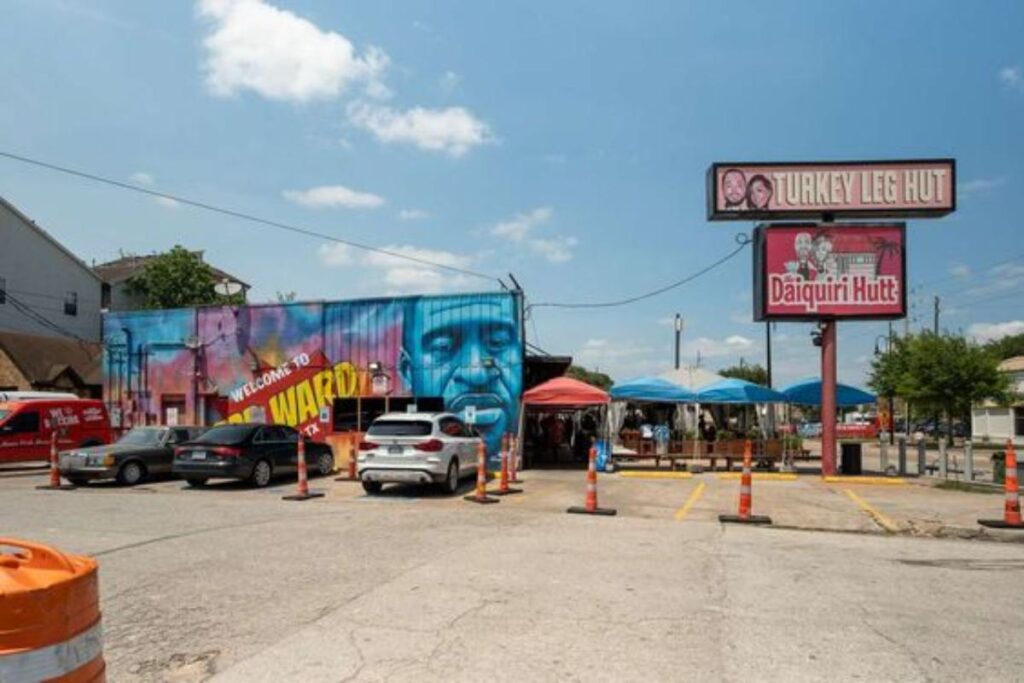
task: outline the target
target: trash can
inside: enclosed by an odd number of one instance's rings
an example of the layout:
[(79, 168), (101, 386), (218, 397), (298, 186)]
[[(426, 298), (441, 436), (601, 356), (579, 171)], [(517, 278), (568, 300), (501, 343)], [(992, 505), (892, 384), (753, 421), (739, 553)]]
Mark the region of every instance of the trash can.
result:
[(990, 459), (992, 464), (993, 472), (993, 481), (997, 484), (1005, 484), (1005, 452), (1000, 451), (993, 454)]
[(862, 445), (859, 441), (852, 443), (841, 443), (841, 474), (849, 476), (858, 475), (862, 475)]

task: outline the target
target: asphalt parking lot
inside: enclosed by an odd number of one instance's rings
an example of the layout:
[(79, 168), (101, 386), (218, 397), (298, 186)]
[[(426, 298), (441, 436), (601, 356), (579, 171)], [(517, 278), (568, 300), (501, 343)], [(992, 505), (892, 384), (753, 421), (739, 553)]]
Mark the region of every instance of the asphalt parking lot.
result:
[(820, 477), (754, 477), (754, 512), (773, 516), (775, 528), (720, 526), (717, 514), (735, 511), (738, 482), (734, 475), (600, 475), (601, 504), (619, 509), (615, 518), (566, 515), (565, 507), (583, 502), (583, 472), (525, 471), (524, 493), (483, 507), (422, 488), (387, 489), (380, 497), (367, 497), (357, 484), (315, 479), (310, 483), (326, 497), (297, 504), (280, 500), (295, 487), (286, 481), (263, 491), (230, 482), (195, 491), (172, 479), (128, 489), (102, 484), (73, 491), (36, 491), (44, 472), (0, 472), (0, 514), (6, 535), (37, 540), (70, 551), (95, 555), (100, 563), (106, 654), (111, 681), (238, 681), (445, 680), (820, 680), (824, 678), (881, 680), (1004, 680), (1017, 678), (1024, 645), (1007, 635), (1018, 629), (1024, 596), (1018, 589), (1024, 570), (1024, 547), (1013, 534), (979, 536), (975, 518), (999, 515), (1002, 496), (937, 490), (912, 480), (903, 485), (821, 481)]

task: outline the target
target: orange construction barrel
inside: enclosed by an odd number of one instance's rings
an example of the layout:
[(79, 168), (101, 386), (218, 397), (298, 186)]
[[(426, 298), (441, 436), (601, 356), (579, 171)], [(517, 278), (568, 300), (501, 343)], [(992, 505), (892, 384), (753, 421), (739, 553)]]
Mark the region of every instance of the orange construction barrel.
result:
[(106, 681), (99, 605), (97, 563), (91, 558), (63, 553), (44, 545), (0, 537), (0, 681), (48, 681), (64, 683), (102, 683)]

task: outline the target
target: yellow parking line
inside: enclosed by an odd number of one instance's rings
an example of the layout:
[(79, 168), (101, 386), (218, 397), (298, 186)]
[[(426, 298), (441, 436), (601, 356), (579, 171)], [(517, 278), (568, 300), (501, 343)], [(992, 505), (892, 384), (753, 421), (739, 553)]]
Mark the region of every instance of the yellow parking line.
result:
[[(764, 472), (753, 472), (751, 477), (755, 480), (784, 481), (797, 481), (798, 475), (794, 473)], [(740, 479), (742, 473), (738, 472), (717, 473), (716, 477), (720, 480), (736, 480)]]
[(706, 483), (702, 481), (699, 484), (690, 495), (682, 507), (676, 512), (674, 518), (678, 521), (684, 519), (690, 510), (695, 504), (702, 494), (706, 486)]
[(824, 476), (822, 480), (826, 483), (855, 484), (899, 486), (906, 485), (906, 480), (894, 477), (849, 476)]
[(618, 476), (626, 478), (657, 479), (690, 479), (694, 475), (690, 472), (656, 471), (648, 472), (632, 470), (628, 471), (620, 471)]
[(850, 489), (843, 489), (848, 497), (864, 511), (880, 526), (890, 533), (894, 533), (900, 530), (898, 526), (887, 517), (865, 501)]

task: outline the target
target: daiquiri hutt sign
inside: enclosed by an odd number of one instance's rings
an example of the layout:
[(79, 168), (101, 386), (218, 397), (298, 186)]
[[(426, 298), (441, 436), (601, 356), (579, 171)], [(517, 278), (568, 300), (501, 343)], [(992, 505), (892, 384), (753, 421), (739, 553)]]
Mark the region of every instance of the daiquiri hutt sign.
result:
[(769, 220), (809, 218), (875, 218), (938, 217), (953, 212), (956, 207), (956, 168), (954, 159), (930, 159), (926, 160), (787, 163), (779, 162), (716, 162), (708, 169), (708, 220)]
[(808, 224), (780, 224), (756, 227), (754, 234), (754, 320), (759, 321), (810, 321), (824, 319), (896, 319), (904, 317), (906, 309), (906, 270), (905, 225), (900, 223), (854, 225)]

